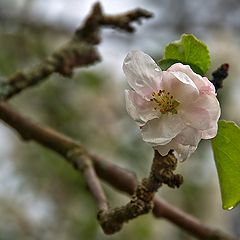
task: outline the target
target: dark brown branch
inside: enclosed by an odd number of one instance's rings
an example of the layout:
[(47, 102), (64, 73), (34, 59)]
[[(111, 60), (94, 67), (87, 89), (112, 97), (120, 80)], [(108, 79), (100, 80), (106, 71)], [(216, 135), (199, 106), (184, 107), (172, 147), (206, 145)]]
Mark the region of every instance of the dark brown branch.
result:
[(223, 64), (216, 70), (212, 73), (213, 79), (211, 81), (213, 84), (216, 90), (216, 92), (221, 88), (223, 87), (223, 80), (228, 77), (229, 64), (225, 63), (226, 64)]
[(73, 39), (68, 43), (45, 60), (38, 65), (28, 70), (19, 72), (8, 78), (10, 79), (0, 81), (0, 100), (6, 100), (13, 96), (17, 94), (28, 87), (36, 85), (48, 77), (53, 73), (59, 73), (65, 76), (71, 76), (73, 69), (77, 67), (86, 66), (94, 63), (100, 60), (100, 57), (95, 47), (92, 45), (85, 42)]
[(59, 73), (65, 76), (71, 76), (75, 68), (95, 63), (101, 59), (96, 49), (95, 45), (100, 42), (100, 31), (102, 27), (108, 27), (117, 28), (127, 32), (134, 32), (131, 22), (138, 21), (142, 18), (148, 18), (152, 16), (152, 14), (143, 9), (137, 9), (124, 14), (114, 16), (103, 14), (100, 3), (96, 3), (93, 7), (91, 12), (82, 26), (76, 30), (71, 40), (38, 65), (26, 71), (21, 71), (4, 80), (0, 80), (0, 100), (6, 100), (27, 88), (35, 85), (41, 82), (53, 73)]
[(208, 226), (203, 224), (196, 218), (188, 214), (166, 202), (162, 199), (160, 201), (156, 198), (154, 202), (154, 206), (153, 213), (155, 217), (160, 218), (164, 218), (175, 224), (194, 236), (198, 239), (209, 240), (236, 240), (238, 239), (224, 232), (217, 229), (213, 229)]
[(78, 29), (77, 28), (76, 35), (77, 37), (84, 40), (93, 43), (91, 44), (96, 44), (100, 42), (100, 38), (99, 31), (102, 26), (105, 27), (115, 28), (126, 32), (131, 33), (135, 31), (135, 29), (131, 24), (136, 21), (141, 22), (139, 21), (143, 18), (148, 19), (146, 18), (150, 18), (154, 15), (153, 14), (143, 9), (137, 9), (130, 11), (126, 13), (115, 15), (107, 15), (103, 14), (103, 13), (100, 3), (97, 2), (93, 7), (91, 13), (87, 18), (83, 26)]
[[(221, 240), (236, 240), (236, 238), (230, 236), (223, 232), (216, 229), (213, 229), (203, 224), (196, 218), (184, 212), (178, 208), (155, 196), (154, 200), (154, 204), (153, 213), (156, 218), (164, 218), (171, 222), (175, 224), (182, 229), (194, 236), (198, 239)], [(134, 194), (135, 189), (138, 183), (135, 174), (119, 167), (98, 157), (99, 156), (92, 155), (94, 165), (97, 173), (99, 177), (117, 189), (130, 195)]]
[[(137, 185), (137, 181), (135, 175), (130, 172), (115, 165), (90, 154), (83, 146), (71, 139), (57, 132), (45, 127), (38, 125), (23, 117), (11, 108), (5, 103), (0, 103), (0, 119), (1, 119), (17, 131), (24, 140), (32, 140), (62, 155), (75, 169), (80, 171), (82, 167), (81, 159), (85, 157), (89, 157), (93, 163), (98, 176), (113, 186), (122, 191), (132, 195)], [(160, 218), (164, 218), (170, 221), (199, 239), (237, 240), (221, 231), (216, 230), (200, 223), (198, 220), (165, 202), (159, 198), (154, 198), (154, 207), (153, 212), (156, 217)], [(73, 151), (78, 151), (78, 159), (70, 157)]]
[[(104, 210), (108, 209), (107, 201), (97, 176), (96, 175), (95, 170), (92, 164), (92, 159), (82, 146), (68, 138), (50, 129), (45, 128), (44, 132), (41, 127), (19, 116), (17, 118), (13, 111), (11, 111), (9, 107), (8, 109), (6, 104), (0, 102), (0, 118), (16, 129), (19, 133), (22, 138), (26, 141), (34, 139), (38, 142), (47, 147), (54, 150), (65, 157), (76, 169), (82, 172), (85, 178), (90, 191), (97, 203), (99, 210), (103, 209)], [(35, 129), (33, 132), (26, 130), (30, 127)], [(22, 127), (17, 128), (18, 125)], [(36, 134), (36, 137), (33, 136)]]
[(98, 219), (103, 229), (106, 234), (113, 234), (121, 229), (124, 223), (139, 216), (143, 214), (149, 213), (153, 208), (153, 200), (154, 196), (157, 191), (162, 185), (164, 183), (172, 187), (179, 187), (183, 179), (180, 175), (176, 175), (172, 172), (176, 169), (177, 160), (171, 151), (167, 156), (161, 156), (156, 150), (155, 153), (149, 177), (142, 180), (142, 183), (138, 185), (135, 191), (130, 200), (126, 205), (105, 211), (103, 210), (99, 211), (98, 215)]

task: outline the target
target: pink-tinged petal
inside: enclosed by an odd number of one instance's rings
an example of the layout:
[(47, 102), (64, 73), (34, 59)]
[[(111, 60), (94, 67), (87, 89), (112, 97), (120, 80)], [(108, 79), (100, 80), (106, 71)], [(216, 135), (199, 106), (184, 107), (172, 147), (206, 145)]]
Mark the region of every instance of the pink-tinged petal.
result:
[(205, 139), (209, 139), (214, 138), (217, 134), (218, 129), (218, 125), (216, 123), (212, 128), (202, 131), (202, 137), (200, 138)]
[(205, 95), (204, 98), (205, 99), (201, 101), (202, 106), (206, 108), (210, 115), (210, 125), (209, 129), (202, 131), (202, 138), (205, 139), (210, 139), (216, 136), (217, 135), (218, 125), (217, 123), (220, 117), (221, 112), (220, 105), (217, 99), (214, 95)]
[(199, 143), (201, 139), (201, 131), (197, 131), (199, 130), (193, 128), (187, 127), (175, 138), (175, 145), (176, 143), (175, 149), (174, 147), (176, 157), (181, 161), (183, 161), (185, 160), (196, 150)]
[(181, 63), (176, 63), (172, 65), (166, 70), (170, 72), (175, 71), (181, 71), (187, 74), (191, 71), (192, 71), (192, 70), (189, 65), (185, 65)]
[(129, 84), (138, 94), (147, 99), (150, 99), (151, 97), (152, 92), (160, 90), (160, 88), (162, 77), (162, 71), (152, 58), (146, 54), (142, 52), (137, 50), (132, 50), (126, 57), (123, 63), (123, 70), (126, 76), (127, 80)]
[(180, 161), (184, 161), (189, 158), (191, 154), (195, 151), (197, 147), (196, 147), (189, 145), (185, 145), (179, 144), (177, 148), (174, 153), (175, 153), (176, 158)]
[(199, 82), (201, 85), (202, 80), (202, 76), (198, 74), (197, 74), (193, 71), (189, 65), (185, 65), (181, 63), (175, 63), (177, 64), (173, 64), (171, 67), (167, 69), (167, 71), (172, 72), (172, 71), (177, 72), (182, 72), (186, 74), (190, 79), (191, 77), (191, 79), (195, 84), (196, 86), (197, 84), (197, 87)]
[(163, 114), (160, 118), (151, 120), (146, 123), (141, 129), (143, 140), (151, 144), (153, 145), (151, 146), (158, 145), (163, 145), (168, 143), (178, 134), (185, 128), (185, 126), (181, 118), (178, 114)]
[(193, 102), (191, 106), (187, 106), (184, 110), (181, 111), (181, 113), (186, 122), (186, 124), (197, 129), (202, 130), (207, 130), (215, 127), (218, 120), (220, 116), (220, 106), (218, 101), (215, 95), (209, 95), (205, 94), (207, 95), (200, 95), (198, 99), (194, 102)]
[(183, 103), (188, 104), (188, 103), (198, 98), (199, 92), (196, 86), (192, 80), (185, 74), (180, 72), (172, 72), (164, 71), (163, 74), (163, 81), (162, 79), (163, 85), (163, 89), (166, 91), (170, 92), (171, 95), (173, 95), (174, 99), (181, 103)]
[(172, 149), (174, 150), (174, 153), (177, 158), (182, 161), (186, 160), (196, 149), (200, 140), (201, 140), (201, 132), (193, 128), (187, 127), (166, 145), (159, 145), (154, 147), (154, 149), (158, 150), (160, 154), (164, 156), (165, 155)]
[(213, 84), (211, 84), (213, 83), (209, 81), (207, 77), (203, 77), (203, 82), (202, 80), (201, 84), (197, 84), (199, 85), (199, 88), (200, 94), (216, 95), (215, 88)]
[(196, 147), (198, 144), (201, 138), (201, 131), (198, 130), (194, 128), (190, 127), (186, 127), (183, 131), (176, 136), (175, 141), (183, 145), (188, 145)]
[(218, 120), (220, 116), (220, 106), (218, 101), (215, 95), (201, 94), (197, 99), (196, 101), (192, 102), (192, 104), (184, 107), (185, 108), (182, 108), (180, 112), (185, 120), (187, 125), (188, 125), (197, 129), (201, 130), (205, 130), (213, 128)]
[(154, 149), (158, 151), (162, 156), (166, 156), (173, 147), (172, 142), (173, 140), (167, 144), (163, 145), (160, 145), (154, 146)]
[(180, 112), (180, 113), (185, 121), (185, 124), (199, 130), (204, 130), (208, 129), (211, 125), (210, 124), (210, 116), (209, 112), (205, 109), (201, 108), (196, 105), (197, 106), (187, 106), (185, 110)]
[(190, 77), (193, 82), (194, 82), (201, 94), (215, 94), (215, 88), (211, 82), (205, 77), (200, 76), (202, 75), (197, 74), (194, 72), (193, 71), (189, 65), (184, 65), (181, 63), (175, 63), (177, 64), (173, 64), (167, 71), (171, 72), (174, 71), (179, 71), (184, 73)]
[(169, 69), (168, 67), (167, 71), (172, 72), (172, 71), (177, 72), (182, 72), (186, 74), (190, 78), (191, 78), (194, 83), (198, 86), (198, 82), (199, 83), (201, 84), (202, 80), (202, 76), (198, 74), (197, 74), (193, 71), (189, 65), (185, 65), (181, 63), (175, 63), (177, 64), (173, 64)]
[(126, 109), (129, 114), (140, 126), (145, 124), (146, 122), (155, 118), (160, 117), (160, 112), (158, 112), (155, 110), (154, 109), (153, 103), (144, 99), (138, 94), (134, 91), (129, 90), (125, 90)]
[(184, 161), (188, 158), (189, 158), (191, 154), (195, 151), (197, 147), (189, 145), (184, 145), (176, 142), (174, 138), (172, 141), (165, 145), (159, 145), (154, 147), (155, 151), (156, 150), (163, 156), (167, 155), (170, 150), (174, 150), (174, 154), (178, 160), (183, 161)]
[(215, 125), (219, 118), (221, 113), (220, 105), (218, 100), (217, 99), (215, 95), (200, 95), (200, 96), (194, 104), (199, 106), (199, 107), (203, 108), (207, 110), (210, 116), (211, 123), (210, 124), (211, 126)]

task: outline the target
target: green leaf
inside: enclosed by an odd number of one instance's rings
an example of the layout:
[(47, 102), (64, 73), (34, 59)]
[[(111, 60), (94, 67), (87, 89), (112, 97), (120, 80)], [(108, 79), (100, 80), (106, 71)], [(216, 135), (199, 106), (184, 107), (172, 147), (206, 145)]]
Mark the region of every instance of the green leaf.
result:
[(219, 125), (218, 132), (217, 136), (212, 140), (212, 144), (216, 166), (217, 168), (220, 185), (222, 198), (223, 209), (229, 210), (236, 206), (240, 201), (240, 128), (233, 122), (227, 121), (219, 121)]
[(159, 59), (158, 64), (162, 70), (166, 70), (172, 65), (179, 62), (179, 60), (175, 59), (163, 59), (161, 60), (160, 61)]
[(166, 70), (172, 65), (176, 63), (182, 62), (181, 63), (186, 65), (190, 65), (191, 69), (196, 73), (201, 74), (199, 75), (204, 75), (204, 73), (197, 65), (181, 61), (180, 61), (176, 59), (163, 59), (158, 61), (158, 64), (162, 70)]
[(206, 45), (201, 41), (191, 34), (183, 34), (180, 40), (172, 42), (166, 46), (163, 59), (167, 59), (176, 60), (179, 62), (181, 62), (189, 65), (198, 67), (204, 75), (207, 71), (210, 65), (210, 58), (209, 51)]

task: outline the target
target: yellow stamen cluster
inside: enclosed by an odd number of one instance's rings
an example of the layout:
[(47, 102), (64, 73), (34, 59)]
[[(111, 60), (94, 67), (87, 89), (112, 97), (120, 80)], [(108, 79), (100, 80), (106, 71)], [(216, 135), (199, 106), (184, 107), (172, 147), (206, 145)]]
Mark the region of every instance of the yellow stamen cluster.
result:
[(154, 104), (154, 108), (155, 110), (159, 110), (162, 114), (165, 114), (169, 112), (173, 114), (177, 114), (177, 109), (176, 109), (179, 105), (180, 103), (174, 99), (172, 95), (169, 92), (165, 92), (165, 90), (159, 90), (159, 92), (153, 92), (152, 94), (152, 98), (150, 99)]

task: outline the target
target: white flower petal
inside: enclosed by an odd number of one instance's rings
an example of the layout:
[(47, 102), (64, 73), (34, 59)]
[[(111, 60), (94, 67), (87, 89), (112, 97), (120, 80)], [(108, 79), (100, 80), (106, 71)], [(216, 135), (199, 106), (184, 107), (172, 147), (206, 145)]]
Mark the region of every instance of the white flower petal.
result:
[(179, 161), (184, 161), (188, 158), (189, 158), (192, 153), (196, 150), (196, 147), (190, 146), (191, 145), (174, 144), (174, 142), (171, 142), (166, 145), (159, 145), (153, 148), (156, 150), (163, 156), (167, 155), (170, 150), (173, 149), (174, 149), (174, 154)]
[(218, 125), (217, 123), (219, 119), (221, 112), (220, 105), (217, 99), (214, 95), (205, 95), (205, 100), (206, 101), (202, 100), (201, 103), (203, 107), (208, 107), (207, 109), (210, 115), (210, 128), (206, 130), (202, 131), (202, 138), (205, 139), (210, 139), (216, 136), (217, 135)]
[(184, 161), (189, 158), (191, 154), (195, 151), (197, 147), (196, 147), (189, 145), (185, 145), (179, 144), (177, 148), (174, 153), (176, 157), (179, 161)]
[(201, 131), (197, 131), (199, 130), (193, 128), (187, 127), (177, 136), (175, 140), (176, 146), (174, 149), (175, 151), (175, 153), (178, 159), (182, 161), (186, 160), (196, 149), (200, 140), (201, 140)]
[(186, 160), (196, 149), (198, 144), (201, 139), (201, 132), (196, 129), (188, 127), (187, 127), (180, 133), (171, 141), (168, 144), (155, 146), (154, 149), (158, 150), (161, 155), (167, 155), (167, 154), (172, 148), (174, 151), (174, 153), (177, 158), (182, 161)]
[(201, 94), (206, 94), (211, 95), (211, 94), (215, 96), (216, 96), (216, 91), (214, 86), (211, 81), (209, 81), (207, 77), (203, 77), (202, 79), (203, 81), (199, 83), (198, 82), (198, 87)]
[(141, 129), (144, 142), (145, 141), (153, 145), (163, 145), (168, 143), (178, 134), (185, 128), (185, 126), (182, 119), (181, 118), (178, 114), (164, 114), (160, 117), (162, 118), (155, 119), (148, 121)]
[(175, 140), (176, 142), (181, 144), (184, 145), (190, 145), (196, 147), (198, 144), (201, 138), (201, 131), (198, 130), (194, 128), (188, 127), (186, 127), (182, 132), (178, 134)]
[(173, 140), (167, 144), (163, 145), (160, 145), (154, 146), (154, 149), (158, 151), (162, 156), (166, 156), (173, 147), (172, 142)]
[(221, 112), (219, 101), (217, 99), (215, 95), (209, 95), (205, 94), (207, 95), (201, 95), (194, 104), (198, 105), (198, 106), (207, 110), (210, 116), (211, 123), (209, 124), (212, 126), (214, 126), (218, 120), (220, 116)]
[(185, 74), (180, 72), (172, 72), (164, 71), (163, 74), (163, 78), (162, 83), (163, 81), (163, 87), (165, 91), (170, 92), (171, 96), (172, 94), (174, 98), (175, 99), (181, 103), (188, 104), (188, 103), (198, 98), (199, 92), (196, 86), (192, 80)]
[(160, 88), (162, 77), (162, 71), (152, 58), (146, 54), (142, 52), (137, 50), (132, 50), (126, 57), (123, 63), (123, 70), (127, 78), (127, 80), (130, 86), (139, 94), (143, 97), (148, 99), (152, 96), (151, 95), (152, 92), (160, 90)]
[(189, 65), (185, 65), (181, 63), (177, 63), (175, 64), (174, 64), (170, 67), (167, 69), (167, 71), (172, 72), (182, 72), (189, 76), (195, 84), (196, 84), (201, 81), (202, 81), (202, 79), (201, 75), (197, 74), (193, 71)]
[(208, 111), (202, 108), (195, 106), (188, 106), (185, 110), (181, 112), (182, 115), (185, 121), (185, 124), (192, 127), (200, 130), (204, 130), (208, 129), (211, 125), (210, 124), (210, 115)]
[(215, 94), (215, 89), (213, 85), (207, 78), (193, 72), (190, 66), (188, 65), (184, 65), (181, 63), (175, 63), (177, 64), (173, 64), (167, 71), (171, 72), (174, 71), (179, 71), (184, 73), (190, 77), (191, 79), (195, 84), (200, 92), (203, 93), (211, 94)]
[(155, 110), (154, 109), (153, 103), (144, 99), (138, 94), (134, 91), (129, 90), (125, 90), (126, 108), (129, 114), (140, 126), (144, 124), (148, 121), (158, 117), (160, 117), (161, 114)]
[(218, 124), (216, 123), (213, 127), (206, 130), (202, 131), (202, 137), (200, 138), (205, 139), (209, 139), (214, 138), (217, 134), (218, 128)]
[(220, 106), (218, 101), (215, 95), (211, 95), (205, 94), (204, 95), (200, 95), (197, 100), (193, 102), (191, 106), (187, 106), (182, 112), (183, 117), (186, 121), (186, 124), (200, 130), (205, 130), (214, 128), (220, 116)]

